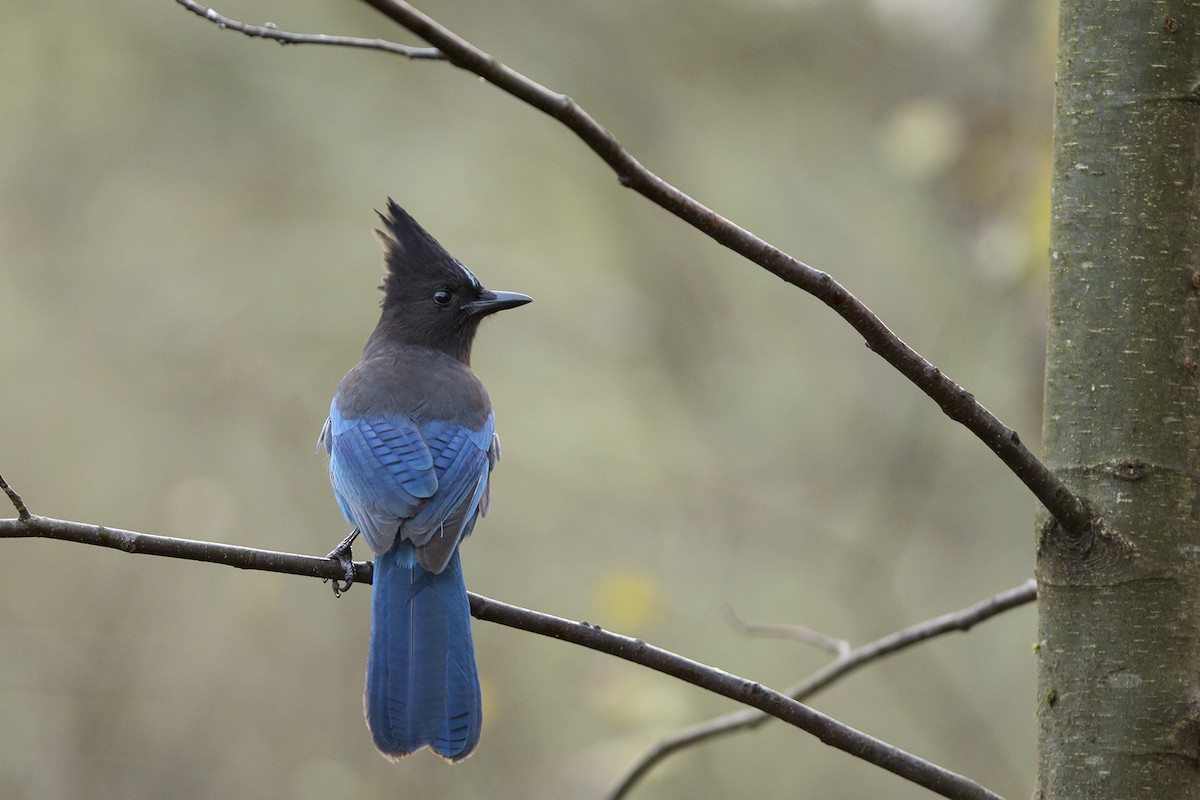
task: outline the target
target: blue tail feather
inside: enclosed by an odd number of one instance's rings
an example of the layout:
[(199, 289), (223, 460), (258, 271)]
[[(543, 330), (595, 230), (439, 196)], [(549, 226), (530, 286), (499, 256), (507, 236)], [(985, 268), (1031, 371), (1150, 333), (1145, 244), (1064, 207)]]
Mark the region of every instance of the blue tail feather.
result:
[(450, 762), (470, 756), (478, 743), (482, 721), (481, 694), (471, 635), (469, 605), (457, 550), (441, 573), (428, 572), (417, 563), (412, 544), (399, 539), (389, 551), (375, 558), (372, 624), (365, 699), (367, 721), (377, 748), (387, 757), (400, 758), (427, 745)]

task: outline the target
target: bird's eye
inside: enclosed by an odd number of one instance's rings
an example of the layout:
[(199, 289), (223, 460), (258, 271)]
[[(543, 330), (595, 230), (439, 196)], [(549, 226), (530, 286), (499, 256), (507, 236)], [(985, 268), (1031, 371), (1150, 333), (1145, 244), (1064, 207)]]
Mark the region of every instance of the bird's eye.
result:
[(442, 289), (435, 292), (433, 296), (434, 301), (439, 305), (444, 306), (449, 304), (452, 298), (451, 294), (448, 290)]

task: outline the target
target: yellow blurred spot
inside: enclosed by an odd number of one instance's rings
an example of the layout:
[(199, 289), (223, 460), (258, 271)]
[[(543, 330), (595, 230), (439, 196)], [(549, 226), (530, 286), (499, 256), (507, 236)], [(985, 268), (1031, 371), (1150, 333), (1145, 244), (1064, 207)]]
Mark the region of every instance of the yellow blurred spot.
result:
[(594, 622), (617, 632), (628, 633), (654, 625), (661, 619), (665, 600), (665, 595), (658, 580), (650, 572), (622, 570), (607, 573), (598, 578), (593, 587), (593, 604), (597, 609), (597, 617)]

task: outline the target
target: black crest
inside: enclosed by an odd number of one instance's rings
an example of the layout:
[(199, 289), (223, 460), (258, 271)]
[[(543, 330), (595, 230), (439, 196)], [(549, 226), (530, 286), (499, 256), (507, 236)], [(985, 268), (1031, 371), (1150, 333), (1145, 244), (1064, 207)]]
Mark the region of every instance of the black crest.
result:
[(441, 283), (452, 285), (468, 284), (475, 289), (480, 289), (478, 281), (468, 269), (446, 251), (444, 247), (416, 222), (410, 214), (389, 197), (386, 214), (377, 212), (384, 228), (375, 230), (384, 248), (384, 257), (387, 270), (381, 289), (385, 292), (384, 305), (413, 287)]

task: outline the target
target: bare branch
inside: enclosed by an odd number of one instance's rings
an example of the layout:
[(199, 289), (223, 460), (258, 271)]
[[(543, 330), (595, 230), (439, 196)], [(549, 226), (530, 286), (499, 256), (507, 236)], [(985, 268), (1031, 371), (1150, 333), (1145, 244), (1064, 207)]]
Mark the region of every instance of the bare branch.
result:
[[(635, 639), (606, 631), (584, 622), (575, 622), (470, 594), (471, 614), (477, 618), (576, 644), (636, 663), (752, 707), (813, 734), (824, 743), (865, 760), (946, 797), (976, 800), (999, 800), (998, 796), (971, 780), (929, 762), (861, 732), (762, 685)], [(50, 538), (115, 548), (125, 552), (158, 555), (217, 563), (235, 567), (334, 579), (345, 577), (337, 560), (154, 535), (32, 515), (18, 519), (0, 519), (0, 538)], [(355, 562), (356, 582), (369, 584), (372, 574), (371, 563)]]
[[(874, 661), (945, 633), (968, 630), (977, 624), (1011, 609), (1033, 602), (1037, 596), (1037, 581), (1031, 578), (1021, 585), (997, 594), (969, 607), (921, 622), (892, 633), (845, 653), (803, 681), (785, 690), (785, 694), (797, 700), (804, 700), (850, 673)], [(655, 766), (668, 756), (716, 737), (758, 727), (770, 718), (756, 710), (742, 710), (717, 717), (682, 729), (658, 741), (635, 761), (606, 796), (604, 800), (620, 800)]]
[[(143, 554), (222, 564), (243, 569), (267, 571), (328, 579), (345, 579), (345, 569), (334, 559), (149, 534), (33, 515), (21, 519), (0, 519), (0, 538), (46, 538), (111, 548), (132, 554)], [(355, 562), (354, 583), (371, 584), (373, 568), (372, 562)]]
[(443, 54), (434, 47), (414, 47), (385, 40), (318, 34), (314, 35), (293, 33), (279, 30), (274, 24), (269, 22), (262, 26), (249, 25), (221, 15), (213, 9), (201, 5), (191, 0), (175, 0), (181, 5), (197, 15), (215, 23), (218, 27), (241, 33), (249, 37), (274, 40), (282, 44), (309, 44), (378, 50), (416, 60), (444, 60)]
[[(766, 715), (783, 720), (816, 736), (824, 743), (874, 764), (945, 797), (999, 797), (977, 783), (864, 734), (786, 696), (751, 681), (677, 655), (639, 640), (606, 632), (598, 628), (496, 603), (498, 612), (494, 617), (490, 604), (495, 602), (472, 595), (472, 614), (477, 617), (557, 638), (614, 655), (685, 681), (754, 708)], [(532, 627), (521, 615), (531, 614)]]

